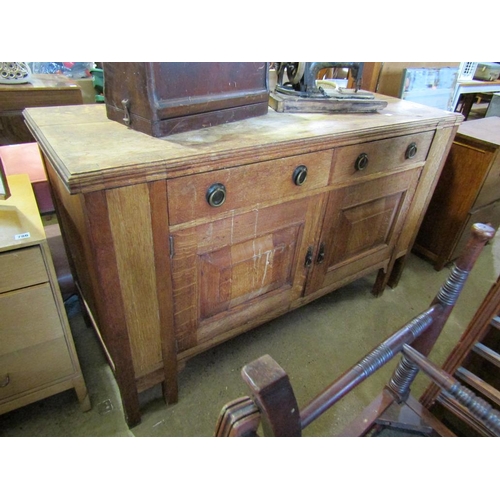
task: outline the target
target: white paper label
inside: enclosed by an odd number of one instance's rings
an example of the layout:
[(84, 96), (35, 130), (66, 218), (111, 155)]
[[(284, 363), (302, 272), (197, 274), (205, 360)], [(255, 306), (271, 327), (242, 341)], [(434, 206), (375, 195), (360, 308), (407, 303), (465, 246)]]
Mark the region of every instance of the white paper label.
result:
[(24, 233), (15, 235), (15, 240), (20, 240), (30, 238), (30, 233), (28, 232)]

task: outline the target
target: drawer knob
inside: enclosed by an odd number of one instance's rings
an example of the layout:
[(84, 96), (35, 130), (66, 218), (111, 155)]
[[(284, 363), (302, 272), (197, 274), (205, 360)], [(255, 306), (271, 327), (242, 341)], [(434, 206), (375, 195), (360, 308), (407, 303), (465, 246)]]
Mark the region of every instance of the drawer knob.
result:
[(10, 377), (8, 373), (1, 381), (0, 384), (0, 388), (5, 388), (10, 382)]
[(215, 183), (207, 190), (206, 197), (207, 201), (211, 207), (219, 207), (225, 202), (226, 198), (226, 189), (224, 185), (219, 183)]
[(301, 186), (306, 181), (307, 175), (307, 167), (304, 165), (299, 165), (294, 171), (293, 175), (293, 179), (294, 183), (298, 186)]
[(368, 155), (365, 153), (361, 153), (357, 158), (355, 162), (355, 169), (359, 171), (363, 170), (367, 167), (368, 163)]
[(405, 155), (406, 159), (410, 159), (416, 156), (418, 148), (415, 142), (413, 142), (407, 147)]

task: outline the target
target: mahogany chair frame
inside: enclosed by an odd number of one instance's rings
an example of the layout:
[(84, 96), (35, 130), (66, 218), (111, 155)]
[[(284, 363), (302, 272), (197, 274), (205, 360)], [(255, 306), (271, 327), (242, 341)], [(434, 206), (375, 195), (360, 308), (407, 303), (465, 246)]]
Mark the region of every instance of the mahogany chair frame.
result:
[(418, 372), (422, 371), (438, 386), (449, 394), (470, 411), (471, 416), (490, 429), (493, 435), (500, 435), (500, 413), (457, 381), (445, 371), (431, 363), (427, 358), (453, 309), (471, 270), (485, 244), (494, 237), (495, 231), (490, 225), (474, 224), (471, 231), (471, 236), (462, 255), (456, 262), (448, 278), (435, 297), (428, 308), (389, 337), (351, 368), (339, 377), (303, 408), (299, 409), (293, 390), (286, 372), (267, 354), (243, 367), (242, 376), (252, 394), (235, 400), (223, 406), (217, 422), (215, 435), (219, 437), (234, 436), (257, 436), (261, 428), (264, 436), (301, 436), (304, 429), (347, 394), (381, 367), (401, 352), (402, 357), (389, 382), (372, 402), (339, 436), (367, 436), (384, 426), (390, 426), (416, 430), (429, 435), (454, 436), (448, 429), (410, 394), (410, 387)]

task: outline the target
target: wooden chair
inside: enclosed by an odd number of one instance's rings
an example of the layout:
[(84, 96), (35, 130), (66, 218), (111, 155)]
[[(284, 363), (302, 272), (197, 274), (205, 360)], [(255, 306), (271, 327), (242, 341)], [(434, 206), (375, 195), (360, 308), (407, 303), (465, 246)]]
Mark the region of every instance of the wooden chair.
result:
[[(442, 369), (480, 394), (483, 399), (497, 409), (500, 405), (500, 275), (496, 282), (491, 288), (462, 336), (444, 363)], [(476, 419), (470, 418), (468, 411), (452, 398), (436, 384), (431, 383), (420, 399), (421, 403), (449, 427), (460, 435), (489, 436), (495, 435), (491, 430)]]
[(215, 435), (219, 437), (232, 436), (257, 436), (259, 431), (265, 436), (300, 436), (306, 427), (377, 370), (401, 352), (402, 357), (389, 382), (371, 404), (342, 432), (339, 436), (367, 436), (379, 434), (386, 427), (415, 430), (424, 435), (455, 436), (453, 432), (410, 394), (410, 387), (418, 372), (424, 372), (440, 390), (448, 395), (467, 412), (468, 418), (476, 421), (492, 435), (500, 435), (500, 413), (445, 371), (432, 363), (427, 358), (454, 306), (471, 269), (485, 244), (494, 236), (494, 229), (487, 225), (476, 224), (472, 227), (471, 236), (462, 256), (458, 259), (447, 280), (427, 309), (388, 338), (326, 388), (304, 408), (299, 408), (286, 372), (269, 355), (265, 355), (243, 367), (242, 376), (251, 391), (251, 397), (243, 397), (224, 405), (217, 422)]

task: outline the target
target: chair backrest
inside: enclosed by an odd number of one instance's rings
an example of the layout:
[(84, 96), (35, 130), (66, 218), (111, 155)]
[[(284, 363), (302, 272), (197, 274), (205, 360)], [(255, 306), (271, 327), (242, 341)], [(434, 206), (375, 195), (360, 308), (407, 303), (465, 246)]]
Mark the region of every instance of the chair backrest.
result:
[[(485, 401), (493, 407), (500, 408), (500, 275), (491, 288), (461, 337), (443, 364), (442, 369), (469, 387), (478, 392)], [(462, 435), (494, 435), (491, 430), (480, 421), (470, 417), (470, 412), (438, 385), (431, 383), (420, 399), (421, 404)]]
[(471, 269), (484, 246), (496, 233), (490, 225), (476, 224), (472, 227), (470, 239), (462, 255), (457, 261), (448, 278), (427, 309), (410, 321), (379, 345), (327, 387), (304, 408), (299, 409), (288, 375), (269, 355), (265, 355), (243, 367), (242, 376), (251, 391), (251, 396), (241, 398), (224, 406), (218, 419), (215, 436), (255, 436), (261, 426), (265, 436), (300, 436), (306, 427), (377, 370), (401, 352), (402, 357), (389, 382), (382, 392), (358, 419), (342, 435), (360, 436), (369, 434), (373, 428), (394, 405), (408, 405), (421, 416), (426, 428), (440, 435), (453, 435), (421, 405), (410, 396), (410, 387), (419, 370), (430, 376), (432, 380), (446, 391), (450, 391), (460, 403), (471, 410), (471, 414), (491, 430), (493, 434), (500, 434), (500, 413), (462, 386), (447, 373), (434, 365), (426, 358), (434, 345), (459, 296)]

